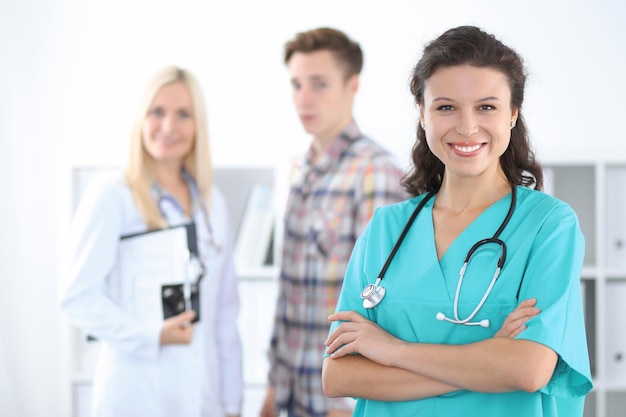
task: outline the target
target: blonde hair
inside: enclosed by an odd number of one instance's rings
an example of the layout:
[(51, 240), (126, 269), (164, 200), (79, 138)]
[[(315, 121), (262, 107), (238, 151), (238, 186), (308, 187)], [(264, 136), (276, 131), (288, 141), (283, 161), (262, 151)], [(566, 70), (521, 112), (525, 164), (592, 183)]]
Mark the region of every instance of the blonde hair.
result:
[(135, 203), (149, 230), (167, 227), (167, 223), (151, 193), (151, 188), (156, 180), (154, 169), (154, 160), (146, 151), (143, 145), (143, 125), (149, 109), (156, 95), (163, 86), (177, 82), (181, 83), (186, 86), (192, 98), (194, 120), (196, 135), (193, 148), (184, 161), (184, 167), (195, 180), (198, 187), (201, 202), (205, 203), (205, 209), (209, 209), (208, 201), (210, 197), (213, 175), (210, 154), (206, 108), (201, 88), (197, 80), (189, 71), (173, 66), (167, 66), (156, 72), (150, 80), (138, 107), (131, 133), (129, 158), (125, 174), (126, 180), (131, 190)]

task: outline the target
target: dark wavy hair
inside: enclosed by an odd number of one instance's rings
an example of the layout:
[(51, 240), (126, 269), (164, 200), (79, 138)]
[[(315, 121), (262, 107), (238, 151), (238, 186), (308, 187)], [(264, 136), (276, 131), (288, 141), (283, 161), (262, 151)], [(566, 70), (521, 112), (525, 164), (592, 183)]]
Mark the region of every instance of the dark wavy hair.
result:
[[(410, 85), (410, 90), (419, 106), (424, 104), (425, 81), (441, 68), (463, 65), (492, 68), (503, 73), (508, 80), (511, 93), (511, 109), (518, 109), (518, 116), (515, 127), (511, 131), (511, 138), (509, 146), (500, 158), (500, 163), (508, 181), (512, 186), (521, 185), (541, 190), (543, 186), (542, 166), (536, 161), (529, 139), (522, 112), (526, 74), (522, 58), (513, 50), (491, 35), (474, 26), (461, 26), (448, 30), (425, 47), (421, 58), (413, 70)], [(444, 165), (430, 150), (426, 142), (425, 130), (417, 123), (417, 139), (413, 147), (411, 158), (414, 165), (402, 182), (409, 194), (414, 196), (426, 192), (439, 190), (444, 174)]]

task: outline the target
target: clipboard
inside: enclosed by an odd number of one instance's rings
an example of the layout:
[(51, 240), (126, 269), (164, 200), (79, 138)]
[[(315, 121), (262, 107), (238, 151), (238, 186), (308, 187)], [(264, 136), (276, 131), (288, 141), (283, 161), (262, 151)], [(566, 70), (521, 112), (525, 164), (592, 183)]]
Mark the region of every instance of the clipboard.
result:
[(160, 321), (189, 310), (197, 312), (193, 323), (200, 321), (200, 282), (204, 274), (204, 266), (199, 257), (195, 222), (177, 226), (121, 236), (118, 248), (117, 274), (119, 278), (117, 284), (112, 282), (111, 289), (122, 308), (141, 320)]

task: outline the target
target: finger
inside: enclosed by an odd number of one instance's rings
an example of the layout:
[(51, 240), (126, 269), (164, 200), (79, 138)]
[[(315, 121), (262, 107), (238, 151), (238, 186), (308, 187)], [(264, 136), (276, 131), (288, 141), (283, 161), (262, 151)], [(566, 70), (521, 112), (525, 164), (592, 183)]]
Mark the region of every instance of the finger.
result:
[(516, 315), (515, 320), (520, 321), (526, 321), (533, 317), (534, 317), (540, 313), (540, 309), (536, 307), (526, 307), (524, 308), (519, 310)]
[(531, 306), (529, 307), (535, 306), (537, 301), (536, 298), (530, 298), (532, 299), (527, 299), (522, 301), (519, 305), (522, 306)]
[(514, 318), (512, 313), (505, 321), (501, 329), (497, 332), (496, 337), (500, 336), (505, 337), (514, 337), (527, 328), (526, 324), (528, 320), (537, 315), (540, 311), (538, 308), (533, 307), (529, 308), (525, 308), (524, 311), (520, 311), (520, 315), (518, 318)]
[(342, 357), (357, 351), (353, 348), (352, 342), (348, 344), (344, 344), (336, 350), (331, 353), (329, 352), (331, 358), (336, 359)]
[(536, 304), (536, 299), (533, 298), (524, 300), (518, 304), (511, 314), (515, 314), (528, 309), (529, 308), (534, 308)]
[(188, 310), (168, 318), (166, 321), (175, 322), (181, 322), (193, 320), (194, 317), (195, 319), (196, 313), (192, 310)]
[(326, 352), (330, 354), (338, 350), (343, 346), (351, 343), (356, 340), (358, 336), (358, 332), (344, 332), (334, 339), (327, 344)]
[(370, 321), (364, 317), (360, 314), (354, 311), (343, 311), (332, 314), (328, 317), (329, 321), (344, 321), (361, 322), (365, 322)]
[(326, 352), (327, 354), (331, 354), (342, 347), (342, 343), (339, 342), (339, 338), (336, 339), (335, 339), (331, 342), (327, 344)]
[(505, 321), (502, 326), (496, 334), (495, 337), (513, 337), (514, 332), (522, 325), (524, 324), (525, 320), (514, 320), (509, 316)]
[(196, 312), (192, 310), (188, 310), (180, 314), (180, 316), (184, 317), (188, 320), (193, 320), (196, 316)]
[(343, 332), (343, 330), (339, 328), (337, 328), (328, 336), (324, 343), (326, 346), (330, 346)]
[(516, 328), (524, 324), (530, 319), (535, 316), (539, 313), (538, 309), (534, 311), (534, 307), (533, 310), (524, 311), (521, 315), (515, 318), (510, 318), (507, 322), (507, 327), (512, 328)]
[(530, 308), (535, 308), (536, 303), (536, 299), (532, 298), (532, 299), (523, 300), (523, 301), (519, 303), (512, 313), (523, 311), (524, 311)]
[(521, 324), (523, 325), (518, 326), (513, 332), (510, 337), (513, 338), (522, 333), (527, 327), (525, 324)]
[(516, 320), (512, 320), (505, 324), (505, 325), (502, 330), (504, 335), (508, 337), (512, 335), (514, 333), (521, 327), (526, 325), (525, 323), (527, 322), (527, 318), (524, 317)]
[(496, 334), (495, 337), (507, 337), (512, 338), (519, 334), (526, 329), (526, 322), (536, 315), (540, 313), (540, 309), (536, 307), (536, 298), (531, 298), (521, 301), (518, 305), (506, 318), (500, 329)]
[(536, 307), (524, 307), (519, 307), (510, 314), (505, 321), (507, 323), (513, 323), (517, 322), (518, 326), (520, 323), (518, 322), (524, 322), (540, 313), (540, 309)]
[(181, 313), (176, 316), (176, 320), (180, 326), (180, 327), (187, 328), (191, 326), (192, 326), (192, 321), (196, 316), (196, 315), (195, 311), (191, 310)]
[(353, 332), (358, 329), (358, 325), (351, 322), (344, 322), (337, 326), (337, 327), (327, 338), (325, 342), (324, 342), (327, 347), (334, 341), (341, 337), (341, 335), (349, 332)]
[(525, 300), (518, 305), (510, 314), (509, 316), (511, 317), (515, 317), (515, 318), (524, 316), (528, 315), (528, 312), (533, 312), (534, 310), (538, 308), (536, 306), (535, 308), (536, 300), (532, 299), (528, 300)]

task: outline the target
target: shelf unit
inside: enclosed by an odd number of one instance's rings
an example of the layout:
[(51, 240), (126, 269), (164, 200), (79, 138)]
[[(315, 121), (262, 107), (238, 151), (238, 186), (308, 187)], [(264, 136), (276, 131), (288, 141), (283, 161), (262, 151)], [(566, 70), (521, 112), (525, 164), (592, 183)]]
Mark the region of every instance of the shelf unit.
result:
[(626, 162), (588, 161), (584, 162), (546, 162), (546, 184), (545, 191), (570, 204), (577, 213), (586, 242), (585, 259), (581, 279), (589, 351), (594, 388), (587, 398), (584, 417), (623, 417), (626, 406), (626, 242)]
[[(273, 256), (274, 264), (256, 267), (236, 266), (239, 283), (240, 311), (238, 322), (243, 348), (244, 392), (244, 402), (241, 417), (254, 417), (258, 416), (265, 397), (267, 377), (269, 366), (267, 355), (274, 318), (274, 308), (277, 295), (277, 281), (278, 271), (276, 265), (278, 255), (280, 223), (275, 217), (274, 222)], [(276, 172), (273, 168), (262, 167), (254, 168), (248, 167), (216, 168), (215, 173), (215, 182), (224, 194), (232, 214), (231, 219), (234, 236), (238, 236), (246, 204), (246, 199), (251, 193), (252, 188), (258, 184), (271, 184), (275, 190), (278, 180)], [(277, 198), (274, 191), (274, 213), (279, 213)]]

